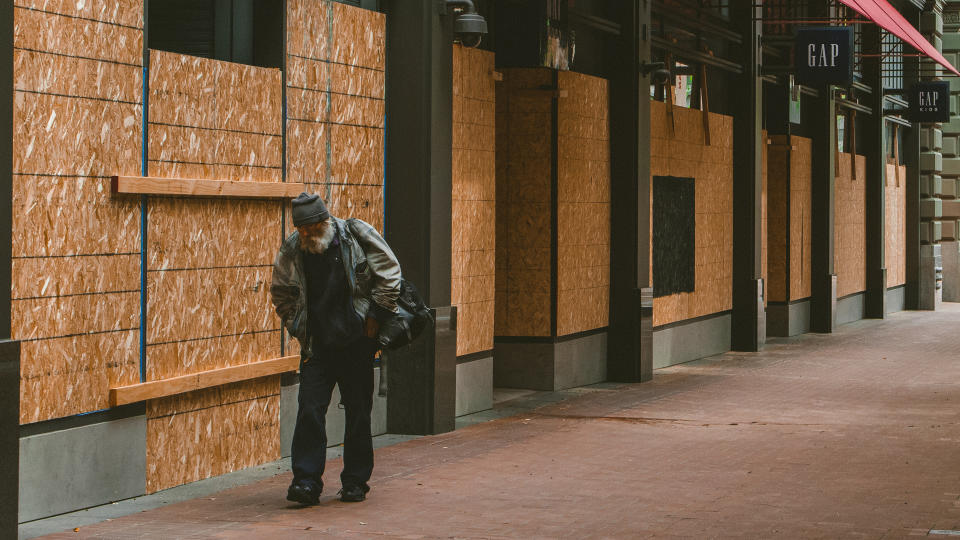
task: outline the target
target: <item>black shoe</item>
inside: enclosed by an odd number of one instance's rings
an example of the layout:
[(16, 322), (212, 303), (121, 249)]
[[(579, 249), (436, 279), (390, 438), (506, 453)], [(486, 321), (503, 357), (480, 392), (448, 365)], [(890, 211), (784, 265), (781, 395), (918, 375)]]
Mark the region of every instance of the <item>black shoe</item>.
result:
[(344, 502), (361, 502), (365, 500), (366, 493), (370, 490), (369, 486), (349, 485), (342, 488), (340, 492), (340, 500)]
[(293, 483), (288, 489), (287, 500), (299, 503), (303, 505), (313, 505), (318, 503), (320, 494), (320, 490), (308, 485), (300, 483)]

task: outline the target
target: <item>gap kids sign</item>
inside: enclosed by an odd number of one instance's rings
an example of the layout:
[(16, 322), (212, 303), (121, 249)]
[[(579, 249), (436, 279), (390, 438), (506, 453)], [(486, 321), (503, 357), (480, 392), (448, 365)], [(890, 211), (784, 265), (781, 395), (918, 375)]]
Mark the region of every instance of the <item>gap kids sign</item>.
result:
[(950, 103), (949, 99), (950, 89), (949, 81), (921, 81), (913, 84), (910, 91), (910, 107), (911, 119), (916, 122), (950, 122)]
[(805, 86), (824, 86), (829, 85), (848, 86), (852, 83), (853, 69), (853, 30), (849, 27), (817, 27), (799, 29), (795, 41), (794, 59), (796, 71), (796, 83)]

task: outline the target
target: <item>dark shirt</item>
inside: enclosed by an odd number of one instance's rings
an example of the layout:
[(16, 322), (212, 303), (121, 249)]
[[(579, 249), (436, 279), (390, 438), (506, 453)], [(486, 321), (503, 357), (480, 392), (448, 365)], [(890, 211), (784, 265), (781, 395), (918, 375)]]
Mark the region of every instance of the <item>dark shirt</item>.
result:
[(330, 246), (320, 255), (304, 251), (302, 255), (306, 280), (308, 308), (308, 321), (315, 346), (326, 348), (345, 348), (363, 334), (363, 322), (354, 309), (341, 254), (339, 239), (335, 237)]

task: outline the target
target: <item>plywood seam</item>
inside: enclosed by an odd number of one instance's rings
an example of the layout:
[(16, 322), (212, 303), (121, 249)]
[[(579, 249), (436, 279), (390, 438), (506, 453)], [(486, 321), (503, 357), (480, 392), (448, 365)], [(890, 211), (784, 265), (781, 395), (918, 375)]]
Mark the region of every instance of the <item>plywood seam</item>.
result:
[[(373, 71), (381, 73), (386, 73), (384, 68), (373, 67), (357, 64), (351, 64), (328, 59), (324, 59), (313, 57), (304, 56), (289, 52), (289, 49), (286, 54), (293, 57), (328, 64), (337, 65)], [(328, 55), (329, 53), (329, 46), (328, 48)]]
[(369, 129), (384, 130), (386, 127), (380, 126), (347, 123), (324, 120), (315, 120), (292, 117), (287, 116), (287, 120), (291, 121), (314, 124), (321, 124), (337, 126), (355, 127)]
[(380, 97), (361, 94), (355, 94), (336, 91), (332, 90), (328, 91), (324, 89), (296, 86), (287, 83), (287, 88), (318, 93), (325, 95), (329, 94), (334, 95), (358, 98), (386, 102), (385, 97)]
[(111, 64), (143, 69), (142, 63), (132, 63), (109, 59), (66, 54), (54, 51), (37, 49), (19, 46), (15, 46), (14, 50), (62, 57), (67, 58), (89, 61), (106, 63)]
[[(226, 405), (231, 405), (251, 402), (282, 395), (278, 393), (271, 393), (245, 399), (223, 403), (218, 402), (217, 404), (197, 408), (193, 408), (166, 414), (153, 416), (148, 416), (148, 420), (156, 420), (208, 410), (222, 407)], [(210, 389), (201, 389), (190, 391), (193, 392), (208, 390)], [(278, 375), (268, 375), (264, 377), (273, 377)], [(163, 398), (152, 398), (155, 399), (165, 399)], [(164, 396), (168, 398), (173, 396)]]
[(160, 342), (148, 342), (146, 346), (157, 346), (174, 344), (200, 341), (233, 337), (239, 337), (277, 332), (283, 330), (283, 328), (277, 327), (277, 328), (258, 330), (254, 330), (228, 334), (205, 336)]
[(14, 8), (43, 13), (68, 18), (82, 20), (121, 27), (136, 30), (143, 30), (143, 26), (134, 26), (116, 22), (97, 19), (93, 18), (67, 14), (58, 12), (40, 9), (28, 6), (14, 4)]
[(18, 339), (17, 341), (24, 342), (34, 342), (68, 338), (84, 336), (105, 334), (112, 333), (128, 332), (130, 331), (139, 330), (139, 326), (132, 328), (112, 329), (66, 334), (54, 336)]

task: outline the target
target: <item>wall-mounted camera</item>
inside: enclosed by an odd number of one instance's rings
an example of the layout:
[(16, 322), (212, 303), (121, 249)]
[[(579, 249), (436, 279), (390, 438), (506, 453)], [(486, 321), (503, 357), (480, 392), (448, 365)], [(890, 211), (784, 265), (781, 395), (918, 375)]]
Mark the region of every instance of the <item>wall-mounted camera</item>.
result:
[(479, 46), (483, 38), (487, 33), (487, 24), (484, 18), (476, 12), (476, 8), (471, 0), (446, 0), (446, 6), (453, 12), (455, 16), (453, 32), (454, 32), (454, 40), (469, 48), (475, 48)]
[(671, 83), (671, 73), (669, 69), (667, 69), (664, 62), (642, 62), (640, 66), (640, 72), (645, 76), (649, 76), (651, 84), (659, 86)]

